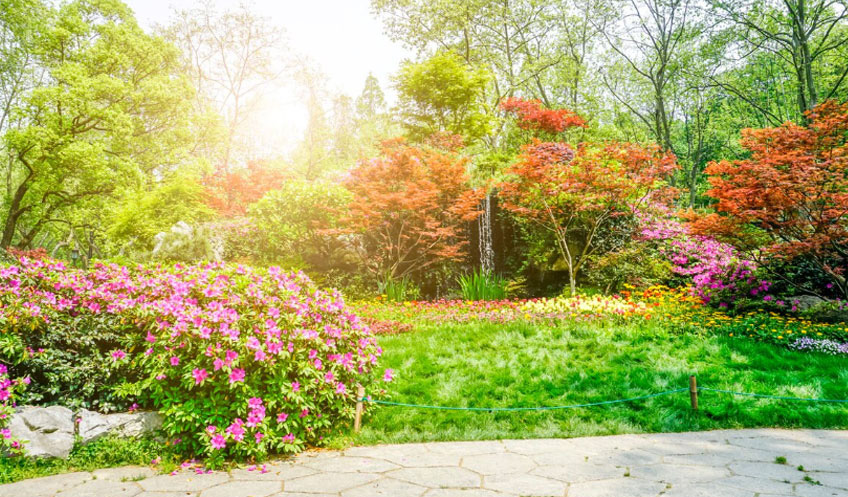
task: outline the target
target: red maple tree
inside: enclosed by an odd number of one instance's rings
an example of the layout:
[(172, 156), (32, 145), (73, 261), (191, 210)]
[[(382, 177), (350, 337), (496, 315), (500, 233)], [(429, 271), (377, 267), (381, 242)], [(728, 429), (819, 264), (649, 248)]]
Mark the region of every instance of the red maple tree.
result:
[(383, 142), (380, 157), (362, 161), (351, 171), (344, 184), (354, 195), (347, 215), (341, 220), (347, 232), (362, 235), (357, 248), (368, 269), (380, 278), (397, 279), (418, 273), (442, 260), (456, 260), (464, 257), (467, 242), (462, 217), (469, 215), (469, 202), (465, 201), (468, 191), (465, 169), (468, 159), (457, 154), (423, 146), (411, 146), (401, 138)]
[(545, 132), (551, 134), (557, 134), (573, 127), (587, 127), (585, 120), (569, 109), (546, 109), (539, 100), (535, 99), (528, 100), (515, 97), (510, 97), (501, 101), (500, 108), (508, 113), (514, 114), (518, 119), (517, 124), (522, 129)]
[(758, 236), (766, 235), (769, 243), (764, 253), (789, 259), (803, 256), (822, 270), (840, 290), (842, 294), (848, 296), (848, 283), (845, 272), (848, 261), (848, 105), (828, 100), (807, 113), (808, 124), (803, 126), (788, 122), (779, 127), (743, 130), (741, 143), (752, 155), (746, 160), (712, 162), (706, 169), (712, 188), (706, 193), (717, 200), (716, 209), (719, 213), (698, 220), (694, 226), (700, 231), (742, 237), (750, 226)]
[(229, 171), (220, 171), (203, 179), (207, 194), (206, 203), (224, 217), (231, 218), (245, 215), (248, 205), (258, 200), (267, 192), (280, 187), (287, 176), (280, 168), (274, 167), (263, 161), (249, 161), (246, 167)]
[(600, 231), (605, 231), (607, 237), (615, 230), (625, 229), (624, 223), (615, 223), (616, 218), (632, 214), (633, 210), (664, 185), (664, 179), (677, 165), (674, 157), (661, 151), (657, 145), (645, 147), (633, 143), (580, 144), (575, 152), (567, 143), (535, 141), (524, 146), (520, 160), (507, 171), (508, 179), (499, 185), (502, 207), (553, 234), (559, 254), (568, 268), (571, 293), (575, 294), (577, 276), (590, 256), (599, 252), (601, 245), (597, 243)]

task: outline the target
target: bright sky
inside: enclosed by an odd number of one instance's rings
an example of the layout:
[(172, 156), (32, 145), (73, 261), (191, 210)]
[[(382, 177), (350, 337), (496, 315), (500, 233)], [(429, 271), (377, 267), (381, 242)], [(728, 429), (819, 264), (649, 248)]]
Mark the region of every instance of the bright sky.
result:
[[(389, 95), (390, 76), (397, 70), (401, 61), (413, 55), (383, 34), (382, 23), (371, 14), (369, 0), (256, 0), (246, 3), (253, 11), (270, 18), (272, 22), (284, 29), (290, 45), (295, 52), (307, 56), (328, 77), (330, 89), (356, 97), (361, 91), (369, 70), (378, 78), (383, 89)], [(268, 124), (280, 139), (288, 142), (286, 148), (303, 129), (305, 112), (293, 95), (279, 95), (269, 110)], [(134, 10), (141, 25), (145, 27), (168, 23), (173, 9), (189, 9), (196, 5), (196, 0), (123, 0)], [(221, 10), (238, 7), (238, 1), (216, 0), (215, 5)]]

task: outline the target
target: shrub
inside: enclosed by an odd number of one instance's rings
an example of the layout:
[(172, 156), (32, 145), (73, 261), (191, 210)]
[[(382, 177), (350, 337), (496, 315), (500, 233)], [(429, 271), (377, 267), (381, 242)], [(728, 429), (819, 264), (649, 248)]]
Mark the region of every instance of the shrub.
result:
[(614, 293), (619, 291), (625, 284), (641, 288), (668, 283), (673, 275), (671, 264), (662, 258), (661, 254), (644, 243), (628, 243), (619, 249), (597, 256), (590, 256), (590, 262), (588, 274), (589, 280), (598, 285), (607, 293)]
[(508, 280), (499, 275), (475, 270), (469, 275), (460, 275), (457, 279), (464, 300), (504, 300), (507, 296), (507, 290)]
[(268, 192), (248, 208), (248, 216), (254, 228), (251, 242), (254, 246), (254, 256), (259, 262), (315, 269), (323, 272), (344, 260), (344, 243), (338, 237), (327, 234), (327, 230), (338, 229), (338, 218), (345, 213), (350, 200), (351, 195), (342, 185), (326, 182), (286, 181), (277, 189)]
[(688, 227), (672, 217), (666, 208), (655, 204), (637, 212), (637, 217), (641, 220), (642, 226), (640, 237), (642, 241), (655, 242), (658, 246), (658, 250), (670, 261), (672, 273), (691, 278), (691, 290), (706, 303), (726, 308), (739, 299), (753, 297), (769, 299), (766, 295), (771, 283), (757, 278), (757, 265), (752, 261), (745, 258), (731, 245), (708, 236), (692, 235)]
[(97, 298), (98, 270), (91, 273), (68, 271), (61, 262), (22, 258), (22, 265), (0, 268), (0, 327), (3, 345), (0, 355), (9, 364), (14, 375), (31, 377), (34, 384), (19, 396), (22, 404), (63, 405), (73, 409), (84, 408), (107, 412), (125, 409), (131, 404), (113, 391), (120, 383), (140, 379), (140, 369), (136, 363), (116, 364), (109, 351), (128, 346), (137, 328), (120, 313), (105, 312), (107, 303)]
[(7, 427), (16, 405), (16, 395), (20, 393), (31, 381), (28, 377), (18, 380), (10, 380), (7, 365), (0, 364), (0, 454), (6, 452), (13, 454), (23, 453), (23, 442), (12, 437), (10, 431)]
[[(264, 270), (218, 264), (127, 269), (116, 265), (97, 265), (89, 271), (68, 270), (59, 262), (22, 259), (21, 264), (0, 271), (0, 295), (15, 304), (4, 303), (4, 320), (17, 322), (15, 331), (31, 326), (49, 329), (63, 314), (79, 320), (80, 327), (98, 335), (120, 322), (123, 332), (117, 341), (124, 346), (105, 351), (113, 342), (98, 343), (100, 354), (107, 353), (114, 366), (128, 372), (139, 366), (144, 374), (141, 379), (110, 390), (126, 396), (138, 395), (140, 402), (160, 409), (164, 416), (164, 432), (178, 443), (177, 450), (192, 455), (207, 453), (213, 463), (226, 456), (252, 457), (274, 452), (294, 452), (317, 442), (343, 420), (352, 418), (357, 385), (370, 386), (375, 382), (374, 369), (381, 351), (367, 326), (347, 310), (339, 293), (319, 291), (303, 273), (286, 273), (274, 267)], [(21, 364), (28, 366), (33, 357), (26, 357)]]

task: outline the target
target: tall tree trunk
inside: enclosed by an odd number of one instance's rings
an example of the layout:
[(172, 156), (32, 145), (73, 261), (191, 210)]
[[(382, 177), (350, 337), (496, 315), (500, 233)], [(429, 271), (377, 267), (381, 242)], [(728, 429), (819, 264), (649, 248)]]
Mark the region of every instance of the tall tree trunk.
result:
[(26, 210), (20, 208), (24, 197), (28, 190), (28, 182), (24, 181), (17, 189), (11, 200), (2, 236), (0, 240), (0, 248), (5, 249), (11, 245), (17, 227), (17, 223), (20, 217)]

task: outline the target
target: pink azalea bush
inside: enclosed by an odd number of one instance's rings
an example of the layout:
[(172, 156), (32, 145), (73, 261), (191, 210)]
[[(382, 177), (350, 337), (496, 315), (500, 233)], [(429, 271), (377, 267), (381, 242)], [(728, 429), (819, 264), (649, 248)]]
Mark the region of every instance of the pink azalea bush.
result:
[(59, 316), (116, 316), (127, 328), (125, 342), (110, 342), (102, 354), (116, 367), (139, 368), (142, 377), (117, 389), (164, 414), (164, 431), (187, 454), (207, 453), (213, 460), (225, 457), (252, 457), (274, 452), (293, 452), (320, 441), (325, 433), (352, 417), (358, 385), (367, 387), (370, 395), (378, 393), (381, 373), (375, 370), (381, 351), (367, 325), (347, 309), (339, 292), (318, 290), (304, 273), (289, 273), (274, 267), (264, 270), (241, 266), (210, 264), (190, 266), (128, 268), (100, 263), (88, 271), (72, 270), (55, 261), (21, 259), (21, 264), (0, 270), (0, 304), (9, 319), (37, 328), (47, 326)]
[(15, 398), (30, 382), (28, 377), (20, 379), (12, 380), (9, 376), (9, 372), (6, 365), (0, 363), (0, 453), (5, 452), (12, 454), (21, 454), (24, 450), (23, 442), (13, 437), (11, 432), (8, 427), (11, 416), (14, 412), (16, 405)]
[(654, 204), (651, 209), (637, 212), (637, 216), (641, 223), (640, 238), (645, 241), (652, 241), (658, 243), (660, 252), (664, 254), (672, 265), (672, 271), (677, 274), (691, 278), (692, 292), (705, 302), (722, 307), (726, 307), (739, 298), (766, 294), (770, 285), (768, 281), (758, 280), (755, 273), (757, 268), (754, 262), (745, 258), (732, 246), (709, 237), (691, 235), (684, 224), (672, 217), (668, 209)]

